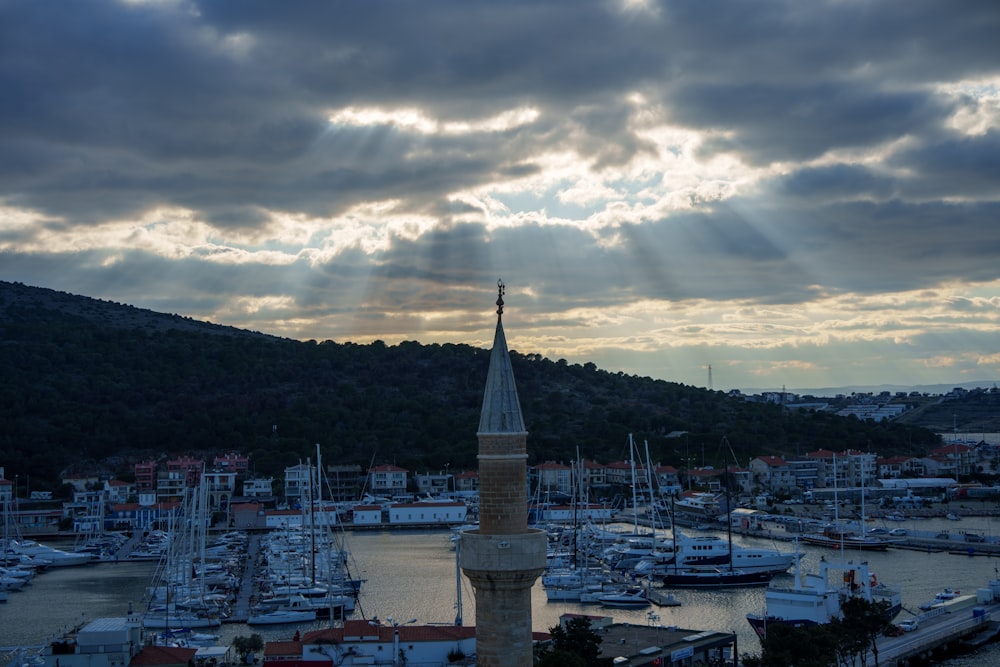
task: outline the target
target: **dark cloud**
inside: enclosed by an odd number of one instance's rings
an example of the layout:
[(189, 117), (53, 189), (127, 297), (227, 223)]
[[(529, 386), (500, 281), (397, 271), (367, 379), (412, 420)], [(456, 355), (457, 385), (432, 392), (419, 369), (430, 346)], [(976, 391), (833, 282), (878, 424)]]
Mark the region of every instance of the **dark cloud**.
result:
[[(807, 303), (819, 294), (872, 294), (999, 280), (997, 221), (1000, 156), (995, 87), (1000, 69), (1000, 7), (994, 2), (685, 2), (632, 7), (603, 0), (560, 0), (276, 3), (269, 0), (129, 3), (87, 0), (66, 4), (15, 0), (0, 3), (0, 204), (44, 217), (29, 226), (0, 218), (0, 277), (179, 313), (223, 313), (248, 321), (324, 320), (340, 336), (406, 329), (422, 311), (478, 309), (476, 287), (503, 277), (532, 295), (520, 308), (552, 326), (588, 326), (575, 311), (637, 301)], [(211, 226), (211, 242), (174, 249), (175, 261), (133, 248), (20, 251), (113, 220), (132, 220), (175, 206)], [(304, 218), (346, 216), (375, 201), (391, 203), (395, 225), (372, 251), (358, 243), (335, 252), (269, 236), (273, 212)], [(735, 157), (733, 172), (708, 170), (703, 191), (664, 165), (694, 145), (665, 145), (648, 132), (664, 121), (693, 131), (703, 166), (714, 158)], [(438, 127), (427, 131), (391, 120), (330, 123), (331, 113), (372, 109), (417, 110)], [(501, 130), (441, 131), (449, 121), (478, 123), (514, 109), (536, 110), (535, 119)], [(586, 169), (603, 190), (593, 198), (571, 196), (585, 186), (560, 175), (532, 183), (531, 192), (509, 184), (548, 174), (555, 167)], [(248, 250), (227, 237), (253, 238), (256, 233), (289, 257), (233, 261)], [(681, 212), (661, 202), (675, 196), (691, 205)], [(480, 326), (455, 316), (452, 331)], [(760, 322), (748, 322), (745, 331), (767, 336)], [(956, 116), (979, 129), (962, 134)], [(317, 240), (337, 233), (316, 229)]]

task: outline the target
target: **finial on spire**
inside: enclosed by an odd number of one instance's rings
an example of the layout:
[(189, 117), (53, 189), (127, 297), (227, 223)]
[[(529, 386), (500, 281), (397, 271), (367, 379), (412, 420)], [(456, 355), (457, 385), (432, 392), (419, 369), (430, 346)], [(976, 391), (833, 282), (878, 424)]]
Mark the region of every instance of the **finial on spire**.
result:
[(501, 316), (503, 312), (503, 306), (504, 304), (503, 297), (505, 293), (505, 285), (501, 279), (497, 280), (498, 292), (498, 298), (495, 304), (498, 306), (497, 311), (498, 316)]

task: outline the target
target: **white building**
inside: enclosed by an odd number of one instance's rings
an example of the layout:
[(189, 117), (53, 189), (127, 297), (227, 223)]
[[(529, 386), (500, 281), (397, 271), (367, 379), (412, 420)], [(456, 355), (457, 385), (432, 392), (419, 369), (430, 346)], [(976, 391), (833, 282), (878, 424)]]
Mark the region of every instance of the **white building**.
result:
[(352, 508), (352, 524), (360, 526), (366, 526), (381, 525), (382, 521), (382, 508), (378, 505), (359, 505)]
[(243, 482), (243, 495), (246, 497), (270, 497), (273, 492), (273, 478), (258, 478), (254, 479), (248, 479)]
[(391, 505), (389, 509), (389, 525), (416, 525), (437, 524), (442, 525), (461, 524), (466, 521), (467, 507), (464, 502), (419, 502), (415, 503), (401, 503)]
[(394, 496), (406, 493), (408, 471), (402, 468), (392, 465), (380, 465), (369, 470), (369, 489), (372, 494)]

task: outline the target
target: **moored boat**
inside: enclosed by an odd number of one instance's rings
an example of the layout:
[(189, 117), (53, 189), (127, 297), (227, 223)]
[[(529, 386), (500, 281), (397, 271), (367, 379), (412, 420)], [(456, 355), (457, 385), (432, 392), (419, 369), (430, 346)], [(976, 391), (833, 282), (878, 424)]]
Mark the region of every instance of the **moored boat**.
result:
[(639, 586), (617, 591), (604, 593), (598, 597), (598, 601), (602, 606), (612, 608), (642, 608), (650, 605), (651, 603), (644, 588)]
[[(823, 560), (818, 573), (808, 573), (803, 577), (796, 570), (793, 587), (771, 585), (765, 593), (765, 610), (763, 614), (748, 613), (746, 618), (762, 642), (765, 637), (768, 625), (783, 624), (799, 628), (825, 624), (841, 616), (842, 602), (851, 597), (861, 597), (869, 601), (887, 603), (887, 618), (894, 618), (902, 608), (901, 594), (898, 589), (878, 582), (876, 576), (870, 571), (866, 562), (831, 564)], [(829, 570), (842, 571), (842, 581), (840, 586), (832, 585), (829, 580)]]

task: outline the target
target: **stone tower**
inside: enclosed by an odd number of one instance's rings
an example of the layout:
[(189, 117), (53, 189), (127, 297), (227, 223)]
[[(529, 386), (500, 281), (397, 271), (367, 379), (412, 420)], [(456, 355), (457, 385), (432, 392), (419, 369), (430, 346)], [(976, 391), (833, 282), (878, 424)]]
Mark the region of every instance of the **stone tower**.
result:
[(546, 538), (543, 531), (527, 528), (527, 471), (526, 432), (521, 412), (502, 324), (504, 285), (498, 280), (497, 322), (478, 432), (479, 496), (479, 530), (463, 531), (459, 565), (474, 587), (476, 606), (476, 639), (477, 665), (484, 667), (529, 667), (533, 664), (531, 588), (546, 565)]

